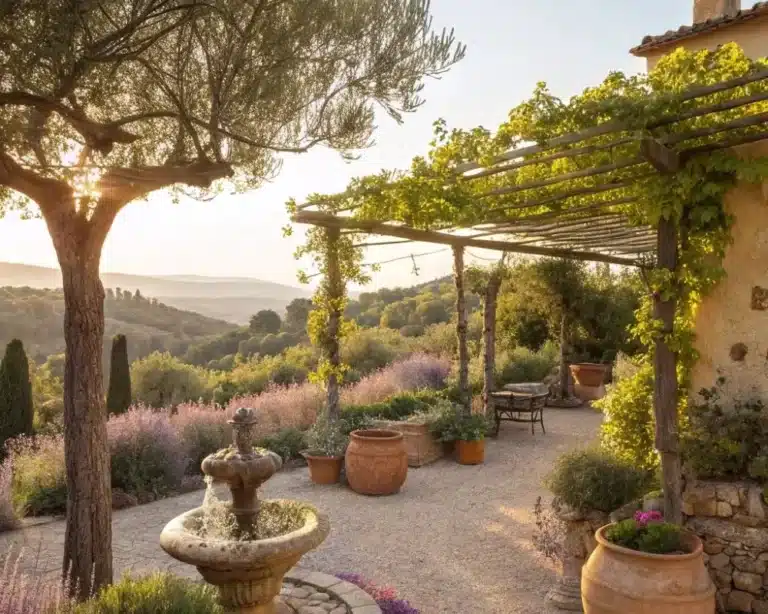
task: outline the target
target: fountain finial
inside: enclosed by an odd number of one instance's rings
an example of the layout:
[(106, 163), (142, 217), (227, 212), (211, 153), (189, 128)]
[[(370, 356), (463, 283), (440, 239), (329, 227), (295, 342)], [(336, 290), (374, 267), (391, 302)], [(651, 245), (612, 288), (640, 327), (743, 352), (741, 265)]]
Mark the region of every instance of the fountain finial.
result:
[(254, 411), (251, 409), (243, 407), (237, 409), (232, 418), (227, 422), (232, 426), (233, 432), (233, 442), (239, 454), (244, 456), (249, 455), (253, 455), (253, 429), (257, 421)]

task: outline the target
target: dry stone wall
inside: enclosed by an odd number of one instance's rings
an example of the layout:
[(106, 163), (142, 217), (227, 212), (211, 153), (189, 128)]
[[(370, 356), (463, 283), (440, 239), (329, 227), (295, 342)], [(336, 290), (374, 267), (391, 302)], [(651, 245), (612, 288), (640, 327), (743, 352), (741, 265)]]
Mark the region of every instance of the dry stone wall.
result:
[(705, 559), (718, 592), (718, 609), (722, 612), (768, 614), (768, 508), (763, 497), (763, 488), (757, 484), (744, 482), (709, 482), (697, 481), (688, 485), (683, 496), (683, 510), (686, 515), (686, 526), (702, 538), (704, 543)]

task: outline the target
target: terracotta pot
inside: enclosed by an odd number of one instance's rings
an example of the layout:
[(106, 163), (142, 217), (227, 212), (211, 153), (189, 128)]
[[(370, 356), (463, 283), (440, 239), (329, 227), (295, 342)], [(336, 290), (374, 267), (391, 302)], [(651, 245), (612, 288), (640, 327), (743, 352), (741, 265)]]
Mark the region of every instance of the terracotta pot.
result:
[(598, 530), (595, 535), (597, 546), (582, 569), (581, 589), (585, 614), (715, 614), (715, 588), (704, 564), (701, 539), (687, 531), (683, 539), (689, 554), (673, 555), (649, 554), (620, 547), (606, 540), (604, 534), (608, 525)]
[(608, 369), (607, 365), (592, 363), (579, 363), (570, 365), (570, 370), (573, 377), (577, 384), (590, 387), (596, 387), (600, 386), (604, 383)]
[(306, 453), (301, 453), (308, 463), (310, 478), (313, 483), (326, 485), (339, 482), (342, 466), (343, 456), (317, 456)]
[(365, 429), (351, 432), (345, 458), (346, 477), (351, 489), (361, 494), (374, 495), (390, 495), (398, 492), (406, 480), (408, 465), (408, 461), (402, 433), (393, 430), (381, 429)]
[(473, 441), (457, 440), (456, 444), (457, 460), (460, 464), (467, 465), (471, 465), (482, 464), (484, 461), (484, 449), (485, 440), (483, 439)]

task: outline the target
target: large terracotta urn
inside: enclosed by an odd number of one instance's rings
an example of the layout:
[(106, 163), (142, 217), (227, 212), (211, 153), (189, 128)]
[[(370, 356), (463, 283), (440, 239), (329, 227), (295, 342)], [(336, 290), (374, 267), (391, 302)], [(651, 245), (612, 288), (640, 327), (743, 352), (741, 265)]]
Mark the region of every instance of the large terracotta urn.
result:
[(641, 552), (621, 547), (610, 542), (604, 536), (607, 526), (598, 530), (595, 535), (597, 546), (582, 569), (581, 589), (585, 614), (715, 614), (715, 588), (704, 563), (702, 542), (696, 535), (686, 532), (683, 539), (688, 553), (662, 555)]
[(595, 363), (578, 363), (570, 365), (570, 370), (576, 384), (589, 387), (598, 387), (603, 385), (605, 380), (608, 369), (607, 365)]
[(389, 495), (399, 492), (406, 479), (408, 467), (408, 459), (402, 432), (384, 429), (355, 430), (351, 434), (345, 457), (345, 467), (347, 480), (352, 490), (365, 495)]

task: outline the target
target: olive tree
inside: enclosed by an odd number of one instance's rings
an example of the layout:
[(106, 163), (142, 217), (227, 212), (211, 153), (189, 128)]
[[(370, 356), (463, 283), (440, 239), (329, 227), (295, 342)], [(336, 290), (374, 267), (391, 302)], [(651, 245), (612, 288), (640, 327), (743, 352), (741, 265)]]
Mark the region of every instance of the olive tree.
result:
[(109, 462), (107, 451), (101, 356), (104, 326), (104, 291), (98, 275), (102, 247), (115, 218), (127, 204), (164, 188), (207, 195), (227, 185), (241, 191), (255, 188), (278, 171), (282, 153), (300, 153), (320, 144), (347, 154), (370, 143), (377, 108), (397, 119), (419, 106), (423, 78), (441, 73), (464, 54), (451, 33), (432, 30), (429, 0), (6, 0), (0, 3), (0, 204), (3, 210), (23, 207), (45, 219), (62, 272), (65, 301), (65, 442), (68, 495), (64, 566), (82, 595), (112, 579)]

